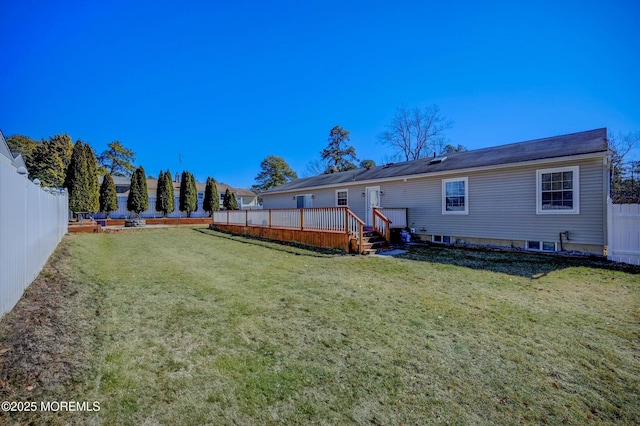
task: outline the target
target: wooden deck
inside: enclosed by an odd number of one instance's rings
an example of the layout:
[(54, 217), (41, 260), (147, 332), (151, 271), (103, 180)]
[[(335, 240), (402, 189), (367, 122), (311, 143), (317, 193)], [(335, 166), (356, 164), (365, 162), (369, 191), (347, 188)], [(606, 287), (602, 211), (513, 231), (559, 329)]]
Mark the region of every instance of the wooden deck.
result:
[[(294, 242), (319, 247), (340, 249), (346, 252), (354, 251), (359, 253), (370, 252), (370, 247), (365, 240), (364, 222), (359, 218), (347, 207), (330, 207), (324, 208), (284, 209), (229, 211), (222, 211), (214, 212), (213, 223), (215, 227), (238, 234), (254, 236), (281, 241)], [(383, 236), (386, 241), (390, 242), (390, 230), (393, 224), (382, 212), (394, 214), (398, 217), (406, 216), (406, 209), (382, 209), (375, 211), (375, 232)]]
[(320, 247), (341, 249), (346, 252), (350, 252), (350, 242), (354, 239), (358, 247), (362, 247), (363, 229), (365, 223), (346, 207), (331, 207), (327, 208), (281, 209), (233, 211), (224, 211), (214, 212), (213, 223), (215, 227), (232, 232), (244, 235), (250, 235), (282, 241), (288, 241)]
[(295, 242), (316, 247), (327, 248), (333, 248), (349, 252), (350, 235), (340, 231), (329, 231), (268, 227), (219, 224), (214, 224), (215, 227), (223, 230), (242, 235), (246, 235), (274, 240), (290, 242)]

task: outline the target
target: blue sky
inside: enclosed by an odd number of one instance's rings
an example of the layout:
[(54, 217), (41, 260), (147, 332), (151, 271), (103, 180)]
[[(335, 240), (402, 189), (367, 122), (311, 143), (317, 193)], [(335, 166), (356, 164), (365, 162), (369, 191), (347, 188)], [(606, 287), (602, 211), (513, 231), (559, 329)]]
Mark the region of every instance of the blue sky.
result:
[(208, 175), (236, 187), (251, 187), (262, 160), (269, 155), (280, 155), (302, 176), (309, 161), (318, 160), (331, 128), (338, 124), (349, 130), (359, 158), (381, 162), (393, 152), (376, 141), (398, 106), (419, 107), (437, 104), (444, 116), (456, 122), (447, 135), (452, 144), (461, 144), (472, 149), (604, 127), (616, 133), (640, 130), (640, 1), (348, 1), (243, 1), (112, 0), (72, 1), (0, 0), (0, 128), (6, 136), (20, 133), (39, 140), (62, 132), (90, 143), (99, 154), (110, 141), (118, 140), (136, 152), (136, 163), (144, 166), (148, 174), (156, 175), (160, 169), (189, 170), (202, 182)]

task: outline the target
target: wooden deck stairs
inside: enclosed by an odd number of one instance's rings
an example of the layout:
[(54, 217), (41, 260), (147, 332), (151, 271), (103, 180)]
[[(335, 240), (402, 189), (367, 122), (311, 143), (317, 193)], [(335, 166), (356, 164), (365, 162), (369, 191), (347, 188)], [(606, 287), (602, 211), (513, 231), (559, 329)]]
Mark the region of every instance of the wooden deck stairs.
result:
[(351, 252), (358, 253), (365, 255), (375, 254), (381, 251), (389, 249), (389, 244), (384, 237), (370, 227), (365, 227), (363, 231), (363, 240), (362, 247), (358, 248), (358, 242), (357, 238), (351, 238)]

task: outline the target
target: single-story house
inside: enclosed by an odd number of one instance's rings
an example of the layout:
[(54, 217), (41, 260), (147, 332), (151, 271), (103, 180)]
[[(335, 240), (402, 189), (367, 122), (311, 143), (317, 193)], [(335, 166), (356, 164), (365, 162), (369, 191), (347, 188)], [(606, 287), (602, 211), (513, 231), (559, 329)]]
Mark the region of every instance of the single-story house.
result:
[(606, 128), (594, 130), (409, 161), (387, 164), (371, 168), (332, 173), (291, 181), (261, 194), (264, 209), (324, 207), (346, 206), (368, 225), (372, 224), (374, 207), (406, 209), (406, 224), (415, 239), (442, 243), (492, 245), (542, 251), (577, 251), (602, 255), (607, 241), (607, 200), (609, 192), (609, 154)]
[[(227, 189), (235, 194), (240, 209), (257, 209), (261, 208), (257, 194), (249, 189), (235, 188), (223, 183), (217, 183), (217, 187), (220, 198), (220, 205), (222, 209), (224, 195)], [(118, 210), (110, 213), (110, 218), (123, 218), (132, 216), (131, 212), (127, 211), (127, 200), (130, 187), (130, 177), (118, 176), (112, 176), (116, 189), (118, 201)], [(162, 217), (162, 213), (155, 211), (155, 204), (158, 180), (156, 179), (147, 179), (147, 184), (149, 200), (149, 207), (147, 211), (141, 213), (142, 218)], [(209, 213), (203, 212), (202, 207), (206, 183), (196, 183), (198, 194), (198, 206), (196, 211), (191, 213), (191, 217), (206, 217)], [(185, 212), (180, 212), (179, 205), (180, 181), (173, 181), (175, 208), (174, 212), (167, 215), (172, 218), (185, 216)], [(105, 214), (99, 213), (93, 216), (99, 218), (103, 218)], [(102, 184), (103, 176), (99, 176), (99, 183)]]

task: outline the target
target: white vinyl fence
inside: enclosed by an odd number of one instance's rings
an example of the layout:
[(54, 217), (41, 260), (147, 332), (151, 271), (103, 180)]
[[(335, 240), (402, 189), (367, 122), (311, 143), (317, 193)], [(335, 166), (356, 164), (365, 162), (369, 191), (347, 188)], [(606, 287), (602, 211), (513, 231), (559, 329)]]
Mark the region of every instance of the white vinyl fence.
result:
[(0, 317), (11, 310), (20, 298), (25, 290), (37, 276), (67, 231), (68, 219), (68, 197), (66, 191), (46, 190), (31, 182), (26, 175), (17, 173), (16, 167), (8, 162), (0, 160)]
[(608, 210), (608, 259), (619, 262), (640, 265), (640, 204), (613, 204), (609, 203)]

